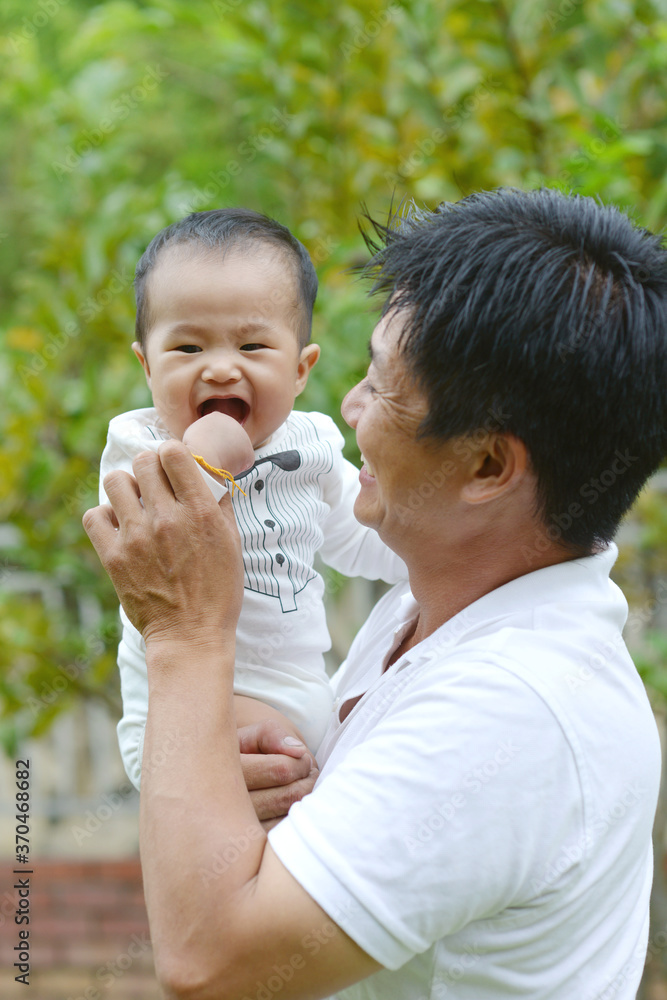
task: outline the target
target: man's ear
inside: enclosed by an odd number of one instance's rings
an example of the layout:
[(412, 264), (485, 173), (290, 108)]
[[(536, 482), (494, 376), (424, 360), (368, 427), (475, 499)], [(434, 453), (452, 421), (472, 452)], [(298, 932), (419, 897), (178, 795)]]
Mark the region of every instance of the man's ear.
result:
[(296, 383), (295, 387), (297, 395), (301, 393), (305, 387), (311, 370), (318, 360), (320, 356), (320, 349), (319, 345), (313, 344), (309, 344), (302, 349), (298, 363)]
[(471, 474), (462, 491), (463, 498), (469, 503), (476, 504), (488, 502), (515, 488), (524, 477), (530, 466), (528, 451), (523, 441), (511, 434), (490, 433), (476, 448), (471, 459)]
[(150, 370), (146, 356), (139, 342), (134, 342), (132, 345), (132, 349), (141, 364), (144, 371), (149, 389), (151, 388)]

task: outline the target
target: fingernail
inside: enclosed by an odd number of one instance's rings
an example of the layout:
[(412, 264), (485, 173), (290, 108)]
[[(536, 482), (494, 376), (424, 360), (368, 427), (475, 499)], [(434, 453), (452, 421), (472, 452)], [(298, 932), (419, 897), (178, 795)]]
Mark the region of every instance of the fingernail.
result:
[(283, 738), (283, 742), (288, 745), (294, 747), (301, 747), (305, 745), (302, 742), (295, 738), (290, 736)]

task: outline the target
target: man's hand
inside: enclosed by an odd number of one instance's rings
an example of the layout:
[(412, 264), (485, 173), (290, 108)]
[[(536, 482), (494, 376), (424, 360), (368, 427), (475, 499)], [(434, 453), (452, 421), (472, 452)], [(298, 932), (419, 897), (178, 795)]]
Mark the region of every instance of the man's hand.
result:
[(319, 774), (315, 760), (304, 744), (300, 744), (275, 721), (265, 721), (238, 729), (238, 734), (243, 774), (255, 812), (265, 830), (269, 829), (285, 816), (293, 803), (300, 800), (312, 790)]
[(211, 639), (218, 644), (223, 633), (233, 643), (243, 592), (240, 538), (228, 494), (217, 505), (203, 481), (194, 461), (183, 444), (170, 440), (161, 445), (158, 455), (145, 451), (133, 461), (134, 478), (119, 470), (105, 477), (104, 487), (112, 506), (100, 506), (84, 513), (83, 525), (115, 587), (127, 615), (148, 643), (175, 639), (196, 648)]

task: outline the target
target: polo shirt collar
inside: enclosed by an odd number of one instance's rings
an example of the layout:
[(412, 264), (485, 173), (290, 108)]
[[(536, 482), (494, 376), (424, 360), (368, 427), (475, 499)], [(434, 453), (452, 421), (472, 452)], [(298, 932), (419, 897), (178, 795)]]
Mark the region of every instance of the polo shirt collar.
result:
[[(623, 627), (627, 614), (627, 603), (621, 592), (609, 579), (609, 573), (618, 556), (617, 546), (613, 543), (597, 554), (541, 568), (523, 575), (484, 595), (446, 622), (431, 635), (407, 654), (407, 660), (413, 659), (416, 652), (428, 654), (433, 646), (454, 645), (477, 628), (495, 621), (536, 610), (542, 605), (553, 605), (559, 603), (594, 603), (606, 605), (616, 620), (619, 628)], [(397, 604), (396, 617), (403, 624), (413, 619), (420, 609), (409, 588)]]

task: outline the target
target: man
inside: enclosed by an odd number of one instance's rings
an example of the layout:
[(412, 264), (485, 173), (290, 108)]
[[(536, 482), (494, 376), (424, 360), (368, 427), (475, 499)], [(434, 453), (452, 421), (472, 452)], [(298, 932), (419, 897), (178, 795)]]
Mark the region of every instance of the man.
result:
[(372, 336), (369, 374), (344, 400), (343, 415), (355, 430), (364, 459), (355, 513), (406, 561), (411, 581), (383, 598), (358, 636), (336, 680), (335, 712), (319, 753), (320, 781), (266, 838), (244, 786), (232, 707), (234, 631), (242, 594), (239, 543), (228, 501), (215, 506), (184, 447), (172, 441), (134, 461), (135, 480), (118, 472), (104, 482), (112, 506), (87, 512), (84, 522), (127, 611), (146, 639), (150, 697), (144, 759), (162, 761), (145, 772), (141, 811), (142, 862), (157, 972), (168, 997), (213, 998), (319, 997), (484, 1000), (500, 997), (634, 998), (646, 949), (652, 864), (650, 839), (659, 777), (659, 743), (648, 701), (620, 637), (628, 606), (607, 575), (617, 553), (611, 541), (620, 519), (666, 452), (667, 257), (658, 240), (612, 209), (547, 190), (525, 194), (507, 190), (480, 195), (382, 227), (372, 267), (388, 304)]

